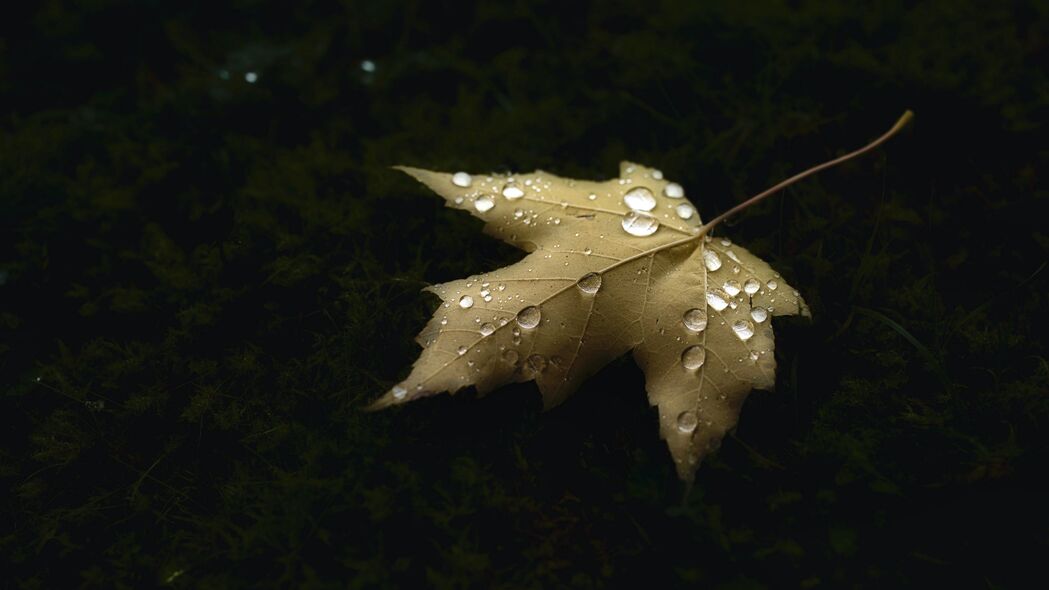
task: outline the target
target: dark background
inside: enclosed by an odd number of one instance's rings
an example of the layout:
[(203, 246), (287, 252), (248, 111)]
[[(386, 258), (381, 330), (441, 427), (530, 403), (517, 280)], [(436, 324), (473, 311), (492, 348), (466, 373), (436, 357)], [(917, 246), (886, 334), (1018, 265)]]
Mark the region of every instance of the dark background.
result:
[[(141, 2), (16, 2), (0, 18), (0, 566), (2, 587), (592, 588), (626, 586), (729, 588), (887, 588), (940, 582), (966, 588), (1018, 588), (1042, 579), (1049, 546), (1049, 488), (1040, 479), (1049, 464), (1049, 393), (1046, 203), (1049, 5), (1043, 2), (886, 2), (611, 3), (519, 2), (475, 7), (429, 2)], [(737, 430), (701, 468), (690, 494), (676, 478), (636, 365), (628, 358), (610, 365), (561, 407), (544, 415), (532, 384), (507, 387), (481, 400), (471, 391), (372, 415), (360, 409), (404, 375), (418, 351), (412, 339), (435, 305), (420, 287), (508, 264), (522, 254), (482, 235), (479, 224), (388, 167), (400, 163), (445, 170), (544, 170), (581, 178), (613, 178), (623, 158), (655, 166), (684, 185), (706, 219), (794, 172), (859, 146), (883, 132), (908, 107), (917, 113), (913, 126), (876, 153), (805, 181), (737, 217), (719, 230), (767, 260), (808, 298), (814, 319), (777, 321), (778, 392), (751, 395)]]

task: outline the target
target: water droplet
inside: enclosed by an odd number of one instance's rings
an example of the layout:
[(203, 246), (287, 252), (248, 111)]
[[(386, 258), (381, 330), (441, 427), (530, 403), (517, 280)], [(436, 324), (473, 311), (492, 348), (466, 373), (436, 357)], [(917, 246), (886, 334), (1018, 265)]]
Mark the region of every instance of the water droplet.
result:
[(643, 237), (651, 235), (656, 232), (659, 226), (659, 222), (650, 214), (638, 211), (631, 211), (624, 216), (622, 220), (622, 227), (628, 234), (639, 237)]
[(479, 327), (480, 333), (484, 336), (488, 336), (492, 334), (495, 330), (494, 325), (488, 322), (481, 324), (480, 329)]
[(656, 206), (656, 200), (650, 189), (639, 186), (628, 191), (623, 198), (624, 203), (631, 209), (638, 211), (650, 211)]
[(723, 283), (723, 288), (726, 293), (730, 296), (734, 296), (738, 295), (741, 290), (741, 286), (739, 282), (735, 280), (731, 279)]
[(692, 218), (695, 213), (695, 209), (689, 203), (683, 203), (676, 206), (675, 211), (679, 218), (686, 220)]
[(697, 308), (692, 308), (685, 312), (682, 317), (682, 322), (687, 329), (694, 332), (699, 332), (704, 330), (707, 325), (707, 316), (705, 311)]
[(524, 195), (524, 191), (513, 183), (508, 183), (503, 187), (501, 194), (508, 200), (516, 200), (522, 198)]
[(754, 334), (754, 328), (753, 323), (745, 319), (735, 320), (732, 326), (732, 329), (739, 338), (744, 341), (749, 340)]
[(677, 183), (671, 182), (666, 185), (664, 189), (664, 195), (670, 198), (680, 198), (684, 197), (684, 191), (682, 186)]
[(591, 255), (592, 251), (593, 250), (589, 247), (585, 247), (583, 251), (584, 255), (588, 256)]
[(705, 348), (701, 345), (693, 345), (688, 347), (682, 352), (681, 361), (685, 369), (692, 370), (697, 369), (703, 365), (705, 361)]
[(766, 282), (767, 289), (771, 290), (775, 290), (778, 288), (778, 284), (776, 280), (775, 279), (771, 279)]
[(592, 201), (595, 200), (596, 200), (597, 196), (595, 193), (590, 193), (587, 198)]
[(403, 399), (407, 393), (407, 389), (400, 385), (395, 385), (392, 389), (392, 394), (394, 398), (398, 400)]
[(758, 306), (753, 308), (750, 315), (755, 322), (760, 323), (764, 322), (768, 316), (768, 312), (766, 308)]
[(494, 200), (490, 197), (486, 195), (482, 195), (474, 201), (474, 206), (477, 211), (482, 213), (490, 210), (495, 206)]
[(755, 294), (760, 288), (760, 282), (753, 278), (750, 278), (745, 281), (743, 285), (743, 289), (746, 294), (751, 295)]
[(258, 75), (255, 71), (250, 71), (245, 73), (244, 77), (246, 82), (254, 84), (258, 79)]
[(602, 282), (602, 276), (594, 272), (583, 275), (577, 282), (577, 287), (586, 294), (594, 294), (600, 289)]
[(534, 354), (528, 357), (527, 362), (528, 368), (535, 373), (541, 373), (546, 367), (547, 363), (546, 358), (539, 354)]
[(462, 187), (469, 187), (472, 183), (472, 179), (471, 175), (465, 172), (459, 172), (455, 173), (452, 177), (452, 183), (457, 186)]
[(693, 432), (696, 428), (698, 424), (698, 419), (695, 413), (689, 409), (680, 413), (677, 418), (677, 429), (682, 433), (688, 434)]
[(519, 354), (515, 350), (511, 349), (507, 349), (502, 355), (503, 360), (508, 363), (512, 365), (516, 364), (519, 358)]
[(728, 304), (724, 297), (717, 291), (711, 291), (706, 293), (706, 300), (709, 306), (718, 311), (724, 310), (728, 305)]
[(516, 318), (518, 325), (523, 328), (528, 329), (535, 328), (539, 324), (541, 317), (541, 313), (539, 308), (535, 306), (528, 306), (519, 311)]
[(440, 320), (440, 324), (443, 325), (447, 325), (448, 321), (446, 317), (444, 317)]
[(459, 302), (459, 306), (464, 309), (472, 308), (474, 301), (472, 297), (468, 295), (465, 295), (460, 298)]
[(513, 214), (515, 218), (521, 218), (524, 214), (523, 210), (519, 208), (518, 208), (514, 210)]
[(715, 271), (722, 267), (722, 262), (716, 251), (705, 249), (703, 253), (704, 263), (706, 267), (709, 271)]
[(662, 171), (657, 169), (653, 169), (651, 172), (652, 179), (653, 178), (658, 180), (663, 178), (663, 173)]
[(467, 351), (467, 347), (464, 345), (460, 345), (457, 350), (457, 351), (460, 356), (465, 354)]
[(731, 250), (728, 250), (725, 252), (728, 257), (729, 258), (735, 262), (742, 264), (742, 262), (735, 253), (735, 252)]
[(497, 288), (500, 292), (504, 291), (506, 287), (505, 284), (499, 284), (497, 287)]

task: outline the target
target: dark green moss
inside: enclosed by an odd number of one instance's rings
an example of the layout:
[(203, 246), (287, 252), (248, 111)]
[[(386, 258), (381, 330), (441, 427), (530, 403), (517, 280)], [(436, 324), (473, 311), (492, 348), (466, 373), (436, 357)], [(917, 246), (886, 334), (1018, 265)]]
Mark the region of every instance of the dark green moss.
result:
[[(597, 2), (569, 14), (561, 2), (449, 8), (437, 3), (330, 2), (201, 4), (93, 0), (75, 5), (25, 3), (0, 23), (0, 204), (1, 487), (0, 563), (5, 585), (22, 588), (110, 587), (623, 587), (631, 583), (722, 588), (956, 586), (1018, 588), (1049, 550), (1049, 491), (1040, 477), (1049, 459), (1048, 236), (1045, 223), (1049, 84), (1044, 67), (1049, 19), (1044, 3), (746, 3), (746, 8), (683, 2), (618, 6)], [(707, 218), (797, 170), (858, 146), (881, 132), (907, 107), (919, 114), (914, 126), (878, 153), (808, 180), (733, 220), (723, 231), (774, 264), (810, 301), (815, 319), (778, 324), (778, 393), (754, 393), (739, 425), (684, 499), (634, 363), (624, 358), (595, 377), (567, 405), (544, 415), (532, 386), (510, 386), (480, 401), (467, 393), (371, 415), (361, 408), (406, 372), (432, 304), (419, 287), (507, 264), (519, 256), (388, 166), (401, 163), (444, 169), (544, 169), (589, 179), (613, 176), (622, 158), (656, 165), (685, 185)]]

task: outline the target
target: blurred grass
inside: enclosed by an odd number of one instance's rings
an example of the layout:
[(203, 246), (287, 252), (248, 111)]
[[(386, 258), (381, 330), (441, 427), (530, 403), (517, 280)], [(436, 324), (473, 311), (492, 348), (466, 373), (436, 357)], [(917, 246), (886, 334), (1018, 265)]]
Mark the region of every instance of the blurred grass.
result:
[[(540, 3), (451, 7), (428, 3), (199, 4), (98, 1), (20, 6), (0, 26), (0, 201), (4, 209), (0, 268), (0, 414), (6, 418), (0, 446), (0, 566), (10, 587), (618, 587), (630, 582), (723, 588), (918, 586), (934, 582), (989, 588), (1020, 587), (1049, 548), (1049, 512), (1040, 475), (1049, 456), (1046, 272), (1045, 187), (1048, 16), (1042, 3), (696, 3), (566, 6)], [(739, 426), (684, 500), (634, 364), (624, 359), (596, 376), (567, 405), (544, 415), (532, 386), (511, 386), (484, 399), (442, 397), (376, 415), (359, 409), (406, 372), (432, 303), (418, 288), (512, 262), (520, 255), (480, 234), (478, 222), (448, 210), (389, 166), (400, 163), (443, 169), (543, 169), (588, 179), (613, 176), (623, 158), (655, 165), (683, 184), (708, 218), (787, 175), (874, 138), (907, 107), (917, 112), (916, 125), (876, 154), (811, 179), (733, 220), (723, 231), (773, 264), (812, 304), (814, 321), (778, 323), (779, 392), (753, 394)]]

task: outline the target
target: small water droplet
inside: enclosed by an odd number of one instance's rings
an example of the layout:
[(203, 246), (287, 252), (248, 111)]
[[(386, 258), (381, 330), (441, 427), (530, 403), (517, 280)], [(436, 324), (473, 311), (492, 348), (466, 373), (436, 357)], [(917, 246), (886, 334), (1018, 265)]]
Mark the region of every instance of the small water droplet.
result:
[(704, 330), (707, 325), (707, 316), (705, 311), (697, 308), (693, 308), (686, 311), (682, 317), (682, 322), (687, 329), (694, 332), (699, 332)]
[(482, 195), (474, 201), (474, 205), (475, 209), (479, 212), (486, 212), (492, 209), (495, 205), (494, 200), (490, 197), (486, 195)]
[(659, 226), (659, 222), (650, 214), (638, 211), (632, 211), (623, 216), (622, 222), (622, 227), (628, 234), (639, 237), (644, 237), (649, 236), (656, 232)]
[(392, 389), (392, 394), (395, 399), (399, 400), (404, 398), (407, 393), (407, 389), (401, 385), (395, 385)]
[(692, 218), (695, 213), (695, 209), (690, 204), (686, 203), (682, 203), (676, 206), (675, 211), (679, 218), (686, 220)]
[(457, 351), (460, 356), (465, 354), (467, 351), (467, 347), (464, 345), (460, 345), (457, 350)]
[(709, 306), (718, 311), (724, 310), (728, 305), (726, 299), (718, 291), (711, 291), (706, 293), (706, 300)]
[(713, 250), (709, 249), (705, 249), (703, 253), (704, 263), (708, 271), (715, 271), (722, 267), (722, 262), (718, 254)]
[(535, 306), (528, 306), (519, 311), (516, 318), (518, 325), (523, 328), (528, 329), (535, 328), (539, 324), (541, 317), (541, 313), (539, 308)]
[(775, 290), (778, 288), (778, 284), (776, 280), (775, 279), (771, 279), (766, 282), (767, 289), (771, 290)]
[(652, 179), (653, 178), (658, 180), (663, 179), (663, 173), (662, 171), (657, 169), (653, 169), (651, 172)]
[(482, 324), (479, 329), (480, 333), (484, 336), (488, 336), (492, 334), (495, 330), (495, 328), (493, 324), (487, 322)]
[(523, 210), (519, 208), (518, 208), (514, 210), (513, 214), (515, 218), (521, 218), (524, 214)]
[(577, 287), (583, 292), (589, 294), (594, 294), (600, 289), (602, 282), (602, 276), (594, 272), (583, 275), (577, 282)]
[(684, 191), (682, 186), (677, 183), (671, 182), (666, 185), (664, 189), (664, 195), (670, 198), (680, 198), (684, 197)]
[(515, 350), (511, 349), (507, 349), (507, 350), (503, 352), (502, 357), (504, 361), (512, 365), (516, 364), (519, 358), (519, 354)]
[(632, 189), (625, 194), (623, 198), (624, 203), (632, 210), (641, 211), (650, 211), (656, 206), (656, 200), (650, 189), (638, 186)]
[(446, 317), (444, 317), (440, 320), (440, 324), (443, 325), (447, 325), (448, 321)]
[(753, 323), (745, 319), (735, 320), (732, 326), (734, 332), (741, 340), (746, 341), (750, 339), (754, 334), (754, 328)]
[(472, 308), (474, 302), (473, 298), (469, 295), (463, 295), (459, 300), (459, 306), (464, 309)]
[(470, 174), (460, 171), (453, 174), (452, 179), (452, 183), (457, 186), (465, 188), (471, 186), (472, 182), (472, 178)]
[(734, 261), (734, 262), (742, 264), (742, 262), (735, 253), (735, 252), (731, 250), (728, 250), (725, 252), (727, 257)]
[(689, 409), (680, 413), (677, 418), (677, 429), (682, 433), (688, 434), (693, 432), (698, 425), (698, 419), (695, 413)]
[(693, 345), (688, 347), (682, 352), (681, 361), (685, 369), (692, 370), (697, 369), (703, 365), (705, 361), (705, 348), (701, 345)]
[(751, 295), (755, 294), (760, 288), (760, 282), (753, 278), (750, 278), (745, 281), (743, 285), (743, 289), (746, 294)]
[(755, 322), (760, 323), (764, 322), (768, 316), (768, 311), (766, 308), (758, 306), (753, 308), (750, 315)]
[(516, 200), (522, 198), (524, 195), (524, 191), (516, 185), (512, 183), (507, 183), (500, 193), (508, 200)]
[(499, 284), (497, 287), (498, 291), (502, 292), (503, 291), (504, 291), (506, 287), (505, 284)]
[(593, 250), (589, 247), (585, 247), (583, 251), (584, 255), (588, 256), (591, 255), (592, 251)]
[(726, 247), (731, 245), (732, 243), (730, 239), (726, 238), (723, 238), (719, 241), (721, 245)]
[(735, 280), (731, 279), (723, 283), (723, 288), (726, 293), (730, 296), (734, 296), (738, 295), (741, 290), (741, 286), (739, 282)]
[(596, 200), (597, 196), (595, 193), (590, 193), (587, 198), (592, 201), (595, 200)]

